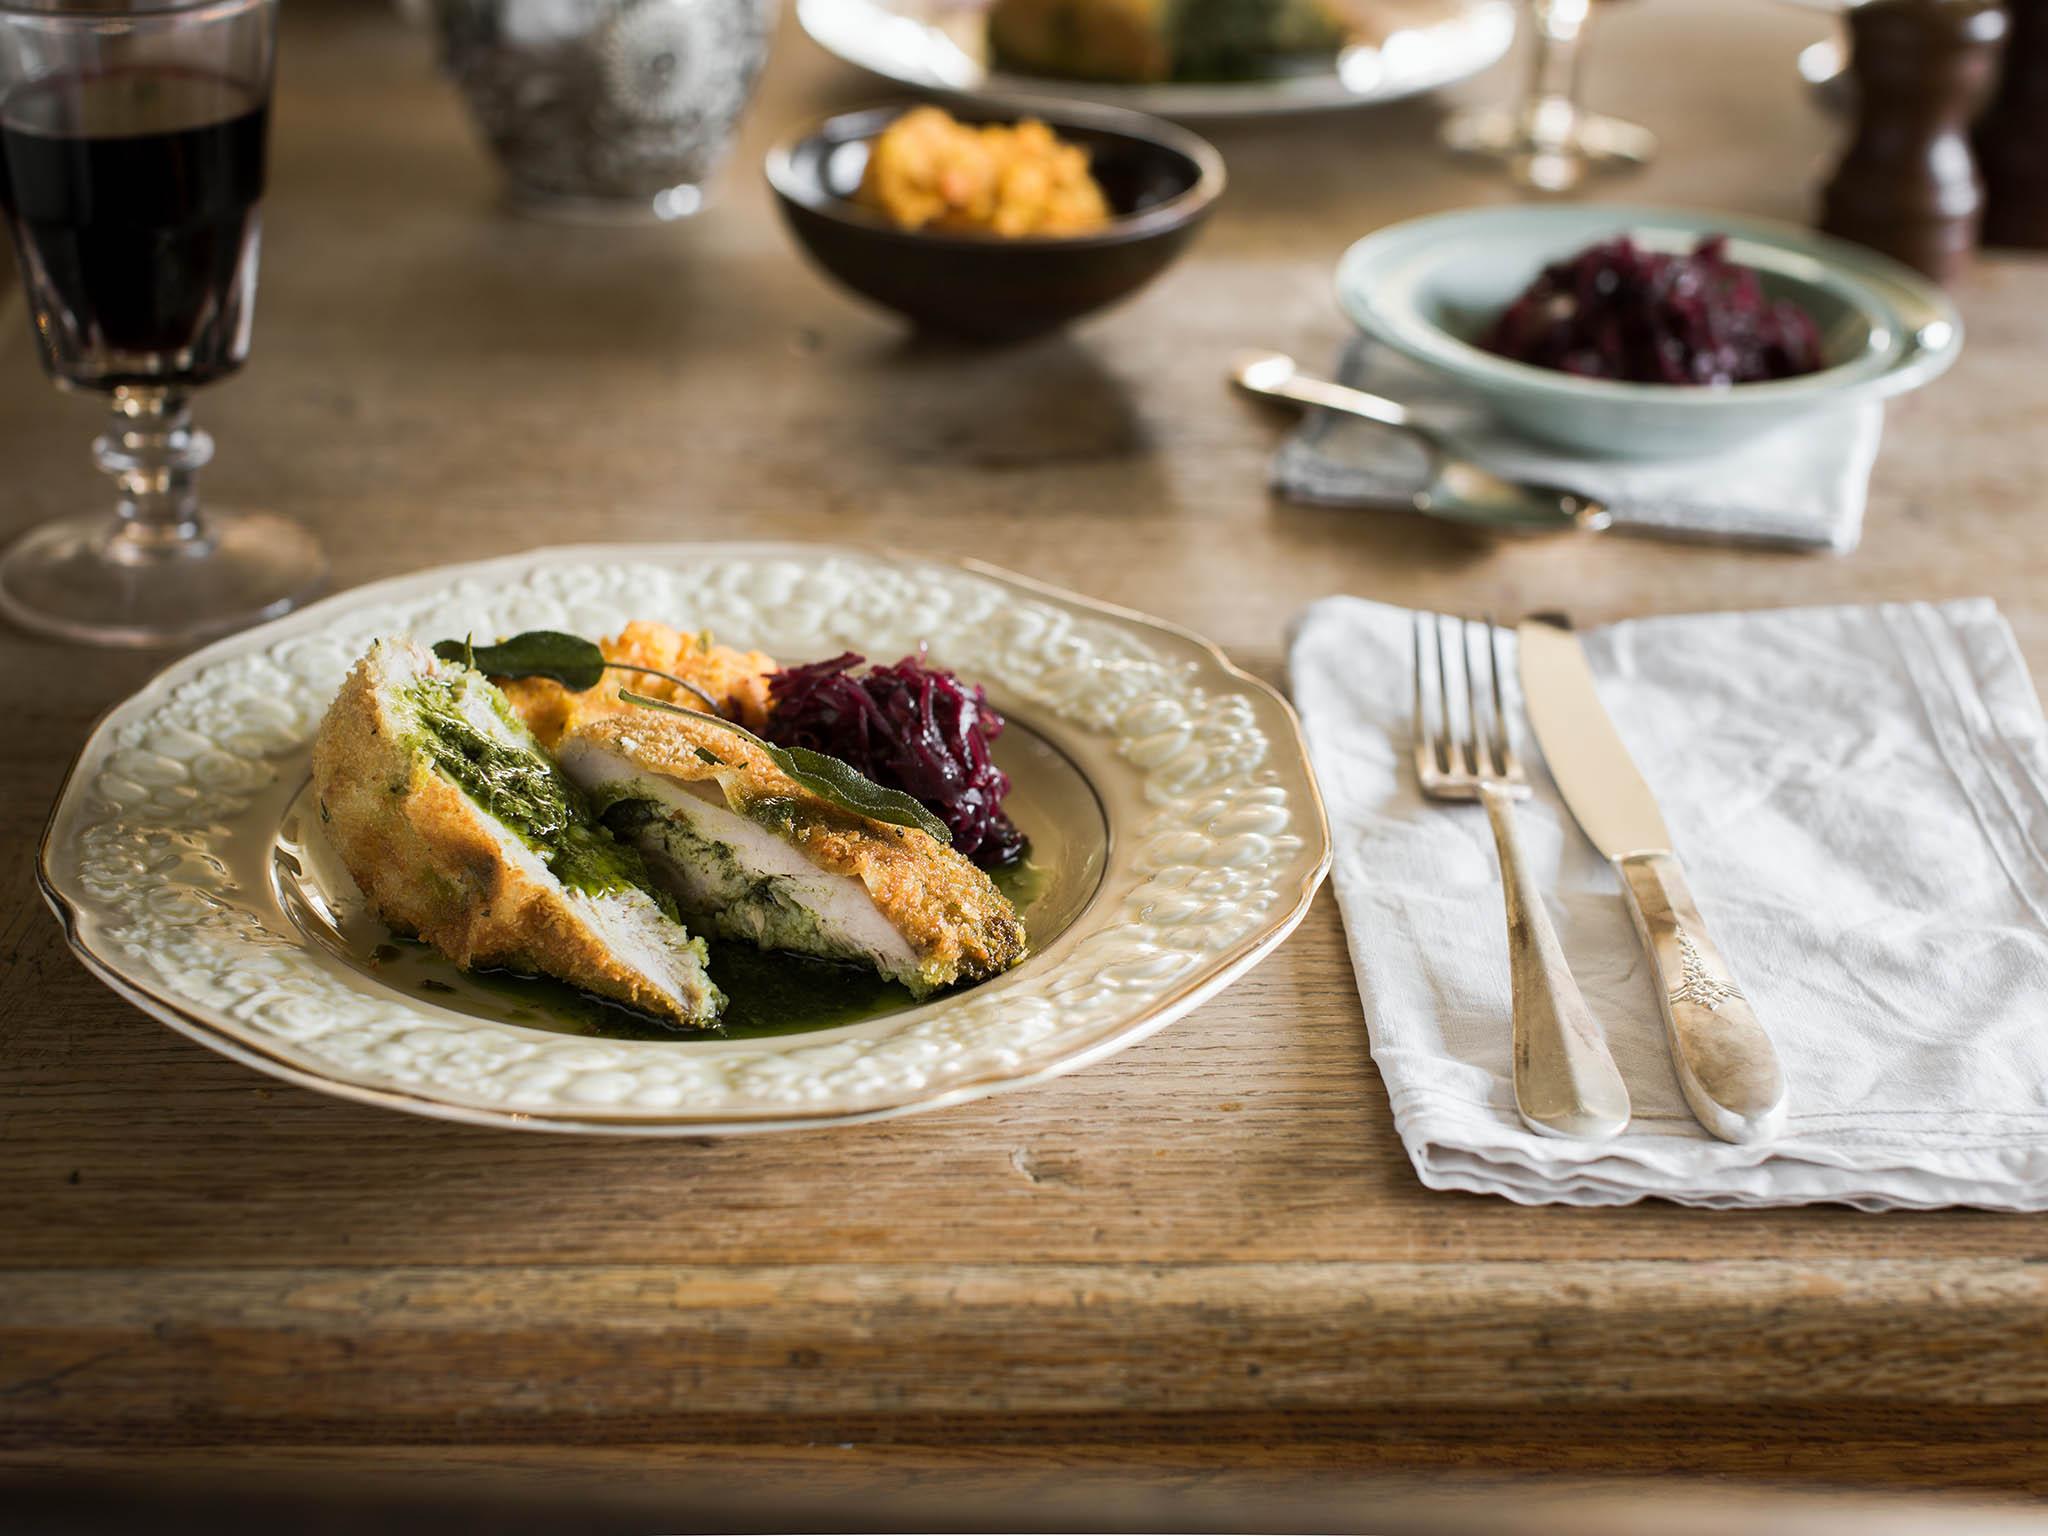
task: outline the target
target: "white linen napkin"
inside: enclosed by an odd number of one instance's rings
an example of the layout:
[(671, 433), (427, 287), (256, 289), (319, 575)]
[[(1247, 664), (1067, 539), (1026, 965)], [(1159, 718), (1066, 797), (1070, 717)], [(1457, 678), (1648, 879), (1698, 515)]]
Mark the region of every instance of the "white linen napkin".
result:
[[(1339, 381), (1395, 399), (1446, 434), (1474, 461), (1500, 474), (1567, 485), (1610, 503), (1616, 529), (1679, 538), (1850, 551), (1859, 543), (1868, 484), (1882, 434), (1883, 406), (1873, 403), (1813, 419), (1704, 459), (1640, 461), (1589, 459), (1524, 438), (1498, 423), (1440, 376), (1362, 337), (1354, 337), (1341, 356)], [(1278, 451), (1268, 471), (1271, 490), (1288, 499), (1327, 504), (1405, 504), (1427, 481), (1427, 451), (1410, 435), (1337, 412), (1314, 408)]]
[(1569, 817), (1525, 725), (1517, 731), (1535, 789), (1517, 816), (1570, 963), (1628, 1084), (1636, 1113), (1628, 1131), (1605, 1145), (1540, 1138), (1518, 1121), (1510, 1076), (1510, 985), (1498, 864), (1482, 810), (1422, 801), (1411, 760), (1411, 614), (1340, 596), (1313, 605), (1297, 624), (1290, 657), (1293, 688), (1334, 827), (1336, 885), (1372, 1045), (1400, 1133), (1423, 1183), (1535, 1203), (1620, 1204), (1651, 1196), (1716, 1208), (1839, 1202), (1870, 1210), (1965, 1205), (2020, 1211), (2048, 1210), (2048, 729), (2010, 630), (1989, 600), (1651, 618), (1585, 635), (1602, 698), (1661, 807), (1709, 929), (1777, 1046), (1789, 1077), (1789, 1130), (1767, 1146), (1715, 1141), (1690, 1116), (1667, 1056), (1656, 998), (1614, 873)]

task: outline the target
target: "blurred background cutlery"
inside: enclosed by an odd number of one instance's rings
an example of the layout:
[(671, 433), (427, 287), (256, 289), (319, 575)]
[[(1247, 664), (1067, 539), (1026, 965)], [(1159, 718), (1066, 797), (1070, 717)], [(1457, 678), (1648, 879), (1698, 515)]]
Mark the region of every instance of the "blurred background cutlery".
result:
[(1444, 437), (1395, 400), (1301, 373), (1292, 357), (1273, 351), (1248, 350), (1239, 354), (1231, 368), (1231, 378), (1248, 393), (1341, 412), (1407, 432), (1431, 450), (1432, 470), (1429, 484), (1412, 495), (1414, 509), (1437, 517), (1513, 532), (1598, 531), (1610, 525), (1610, 514), (1603, 503), (1565, 487), (1507, 479), (1464, 459)]

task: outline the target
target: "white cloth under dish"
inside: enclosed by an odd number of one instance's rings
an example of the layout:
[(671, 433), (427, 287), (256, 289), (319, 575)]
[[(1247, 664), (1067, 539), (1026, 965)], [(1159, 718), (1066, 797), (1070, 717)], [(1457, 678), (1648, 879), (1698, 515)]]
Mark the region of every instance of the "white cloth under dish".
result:
[(1483, 811), (1421, 799), (1411, 759), (1411, 613), (1344, 596), (1316, 603), (1295, 626), (1291, 680), (1334, 829), (1334, 878), (1373, 1049), (1402, 1139), (1424, 1184), (1537, 1203), (1618, 1204), (1652, 1196), (1715, 1208), (1840, 1202), (1871, 1210), (1966, 1205), (2021, 1212), (2048, 1209), (2048, 728), (2011, 631), (1989, 600), (1652, 618), (1585, 634), (1603, 700), (1659, 802), (1709, 929), (1780, 1051), (1789, 1078), (1789, 1130), (1773, 1144), (1742, 1147), (1713, 1140), (1690, 1116), (1668, 1059), (1653, 986), (1613, 871), (1572, 822), (1525, 727), (1518, 732), (1535, 786), (1518, 822), (1574, 972), (1626, 1078), (1636, 1113), (1627, 1132), (1605, 1145), (1539, 1138), (1518, 1121), (1510, 1076), (1510, 985), (1498, 866)]
[[(1852, 551), (1860, 540), (1869, 477), (1882, 435), (1883, 407), (1874, 403), (1800, 421), (1796, 426), (1703, 459), (1640, 461), (1591, 459), (1532, 441), (1501, 425), (1439, 375), (1359, 336), (1346, 347), (1337, 371), (1341, 382), (1398, 400), (1448, 436), (1474, 461), (1500, 474), (1569, 486), (1609, 502), (1617, 529), (1667, 537)], [(1405, 504), (1427, 482), (1428, 452), (1410, 435), (1341, 413), (1314, 408), (1276, 454), (1268, 471), (1271, 489), (1290, 500), (1334, 504)]]

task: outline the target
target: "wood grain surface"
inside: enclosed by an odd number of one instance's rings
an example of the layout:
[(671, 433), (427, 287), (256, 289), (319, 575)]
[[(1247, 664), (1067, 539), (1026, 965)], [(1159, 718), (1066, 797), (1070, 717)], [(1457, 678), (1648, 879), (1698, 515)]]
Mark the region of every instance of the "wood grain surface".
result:
[[(1619, 1472), (2048, 1491), (2048, 1222), (2000, 1215), (1536, 1209), (1422, 1190), (1392, 1130), (1330, 899), (1251, 977), (1147, 1044), (1041, 1090), (901, 1122), (775, 1138), (648, 1144), (532, 1138), (413, 1120), (281, 1087), (171, 1035), (86, 976), (34, 892), (31, 851), (59, 779), (97, 714), (142, 683), (162, 658), (82, 652), (4, 634), (0, 801), (0, 1466), (24, 1475), (459, 1465), (612, 1479), (723, 1463), (773, 1479), (806, 1465), (847, 1498), (937, 1466), (980, 1480), (1119, 1466), (1165, 1482), (1347, 1472)], [(1195, 627), (1274, 678), (1289, 617), (1333, 590), (1496, 614), (1566, 605), (1584, 620), (1682, 609), (1991, 593), (2036, 669), (2048, 663), (2048, 555), (2038, 485), (2048, 408), (2048, 261), (1993, 257), (1959, 290), (1971, 341), (1952, 377), (1891, 411), (1863, 549), (1844, 560), (1606, 540), (1488, 544), (1403, 516), (1276, 505), (1262, 482), (1283, 419), (1227, 393), (1222, 368), (1235, 347), (1273, 344), (1321, 364), (1342, 340), (1329, 274), (1346, 242), (1394, 218), (1506, 195), (1432, 147), (1439, 104), (1214, 129), (1232, 185), (1202, 244), (1142, 299), (1063, 338), (991, 353), (916, 342), (826, 287), (788, 247), (757, 172), (767, 142), (813, 116), (884, 96), (786, 29), (715, 209), (681, 228), (595, 231), (513, 221), (428, 44), (381, 5), (294, 1), (288, 9), (254, 360), (198, 407), (220, 445), (206, 493), (303, 518), (333, 554), (337, 585), (547, 542), (788, 536), (969, 554)], [(1758, 0), (1667, 0), (1602, 17), (1592, 94), (1660, 131), (1664, 159), (1613, 195), (1803, 218), (1834, 137), (1791, 69), (1825, 19)], [(0, 533), (105, 498), (87, 453), (94, 410), (47, 387), (12, 299), (0, 300)], [(1511, 88), (1505, 67), (1453, 95), (1468, 100)]]

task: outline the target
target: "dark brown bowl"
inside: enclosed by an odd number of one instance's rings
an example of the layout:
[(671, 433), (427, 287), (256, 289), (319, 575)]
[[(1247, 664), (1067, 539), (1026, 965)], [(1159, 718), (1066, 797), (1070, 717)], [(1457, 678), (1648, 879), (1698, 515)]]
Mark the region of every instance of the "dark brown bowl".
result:
[(839, 115), (779, 143), (767, 156), (766, 172), (786, 221), (810, 259), (847, 288), (931, 331), (974, 340), (1015, 340), (1053, 330), (1132, 294), (1172, 262), (1193, 236), (1223, 190), (1226, 172), (1217, 150), (1191, 133), (1145, 115), (1113, 109), (1066, 106), (1021, 110), (961, 105), (948, 108), (965, 123), (1010, 122), (1025, 114), (1042, 119), (1062, 138), (1085, 146), (1116, 217), (1107, 229), (1083, 235), (1020, 237), (905, 230), (851, 200), (864, 170), (868, 142), (907, 108), (885, 107)]

